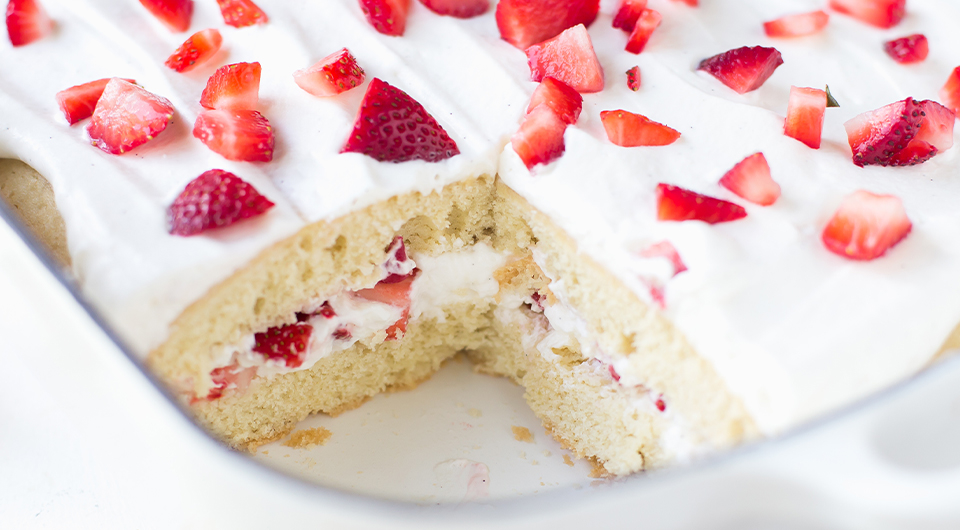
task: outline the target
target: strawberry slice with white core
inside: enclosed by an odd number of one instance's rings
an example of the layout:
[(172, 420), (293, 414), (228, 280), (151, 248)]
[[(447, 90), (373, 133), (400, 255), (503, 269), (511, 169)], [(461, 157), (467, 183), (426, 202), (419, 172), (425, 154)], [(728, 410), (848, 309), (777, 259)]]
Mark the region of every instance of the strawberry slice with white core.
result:
[(827, 96), (824, 90), (813, 88), (804, 88), (792, 86), (790, 93), (787, 114), (784, 125), (784, 134), (796, 139), (814, 149), (819, 149), (821, 145), (821, 139), (825, 112), (827, 105)]
[(166, 60), (165, 65), (175, 71), (183, 73), (190, 71), (213, 57), (220, 50), (222, 43), (222, 37), (219, 31), (215, 29), (205, 29), (191, 36)]
[(193, 136), (201, 140), (209, 148), (230, 161), (269, 162), (273, 157), (275, 139), (273, 131), (267, 119), (257, 111), (251, 110), (205, 110), (198, 115), (193, 131)]
[(206, 109), (255, 110), (259, 100), (259, 89), (261, 74), (261, 66), (259, 62), (230, 64), (221, 67), (209, 78), (207, 84), (202, 93), (200, 103)]
[(911, 143), (918, 141), (926, 142), (937, 148), (939, 152), (947, 151), (954, 145), (954, 130), (956, 115), (952, 110), (932, 100), (924, 100), (920, 104), (925, 116), (916, 135)]
[[(106, 86), (111, 78), (102, 79), (79, 85), (61, 91), (56, 94), (56, 100), (66, 119), (72, 125), (91, 116)], [(135, 80), (129, 79), (123, 80), (135, 84)]]
[(254, 334), (255, 344), (251, 351), (261, 354), (266, 360), (282, 362), (287, 368), (295, 368), (300, 367), (305, 359), (310, 343), (313, 327), (305, 323), (297, 323), (269, 328), (264, 332)]
[(884, 49), (887, 54), (896, 61), (902, 64), (908, 64), (920, 62), (926, 59), (929, 53), (929, 46), (927, 38), (922, 34), (916, 34), (892, 40), (884, 43)]
[(173, 117), (174, 108), (170, 101), (147, 91), (139, 86), (119, 78), (112, 78), (106, 85), (92, 115), (87, 131), (94, 145), (104, 151), (113, 154), (123, 154), (153, 139), (165, 129)]
[(546, 104), (541, 104), (528, 113), (523, 120), (520, 127), (511, 139), (511, 144), (514, 150), (523, 161), (526, 167), (530, 169), (539, 164), (547, 164), (561, 156), (565, 152), (564, 133), (568, 124), (561, 118)]
[(780, 52), (773, 48), (757, 46), (733, 49), (701, 61), (698, 68), (714, 76), (724, 84), (740, 94), (746, 93), (760, 88), (765, 82), (783, 62)]
[(951, 72), (947, 81), (941, 89), (939, 93), (941, 100), (945, 106), (954, 112), (958, 116), (960, 116), (960, 65)]
[(580, 24), (564, 31), (560, 35), (536, 45), (531, 46), (525, 50), (531, 72), (531, 79), (537, 83), (548, 77), (553, 77), (581, 93), (600, 92), (604, 87), (603, 71), (595, 52), (589, 35), (584, 25)]
[(633, 31), (637, 21), (647, 6), (647, 0), (623, 0), (618, 11), (613, 20), (613, 27), (622, 29), (628, 32)]
[(440, 15), (449, 16), (465, 19), (475, 17), (481, 15), (489, 10), (490, 4), (490, 0), (420, 0), (422, 4), (432, 11)]
[(193, 0), (140, 0), (141, 4), (155, 17), (172, 31), (177, 32), (183, 32), (189, 29), (191, 19), (193, 11)]
[(848, 137), (848, 141), (853, 153), (853, 160), (856, 165), (862, 167), (866, 165), (898, 165), (895, 155), (905, 148), (916, 135), (924, 119), (924, 114), (919, 103), (910, 97), (875, 110), (863, 113), (851, 119), (844, 124)]
[(677, 250), (671, 242), (664, 240), (647, 247), (640, 252), (640, 256), (646, 258), (656, 258), (660, 257), (668, 259), (673, 266), (674, 271), (672, 276), (674, 276), (688, 270)]
[(214, 229), (229, 226), (239, 221), (261, 215), (274, 206), (274, 203), (262, 195), (251, 185), (230, 172), (214, 169), (205, 172), (190, 182), (168, 208), (168, 218), (169, 232), (174, 235), (183, 236), (193, 236)]
[(795, 37), (811, 35), (819, 32), (829, 23), (829, 15), (821, 9), (813, 12), (789, 15), (763, 23), (765, 34), (770, 37)]
[(637, 54), (642, 52), (656, 28), (660, 25), (662, 18), (659, 12), (649, 9), (645, 9), (638, 19), (626, 45), (626, 51)]
[(5, 20), (9, 38), (13, 46), (21, 46), (29, 44), (48, 35), (53, 30), (53, 22), (37, 0), (10, 0), (7, 5)]
[(656, 187), (658, 221), (680, 221), (697, 220), (712, 224), (734, 221), (746, 217), (746, 211), (740, 206), (734, 203), (710, 197), (672, 185), (661, 183)]
[(822, 240), (827, 249), (836, 254), (849, 259), (858, 260), (873, 260), (883, 255), (892, 247), (904, 239), (911, 231), (912, 225), (899, 198), (891, 195), (879, 195), (863, 190), (859, 190), (844, 198), (838, 209), (826, 226), (822, 234)]
[(382, 34), (393, 36), (402, 36), (405, 30), (408, 9), (410, 0), (359, 0), (361, 9), (368, 22), (373, 26), (375, 30)]
[(882, 28), (889, 28), (899, 23), (905, 15), (906, 0), (829, 0), (829, 6), (834, 10), (846, 14), (866, 23)]
[(662, 146), (672, 144), (681, 136), (679, 132), (665, 125), (650, 120), (644, 116), (623, 110), (615, 110), (611, 111), (603, 111), (599, 114), (609, 141), (617, 145), (623, 147), (654, 146)]
[(762, 153), (755, 153), (737, 164), (720, 179), (719, 184), (746, 200), (762, 206), (768, 206), (774, 204), (781, 194), (781, 187), (772, 179), (770, 168), (767, 161)]
[(269, 20), (265, 12), (251, 0), (217, 0), (225, 24), (238, 28), (267, 23)]
[(402, 281), (389, 283), (384, 281), (379, 282), (375, 287), (354, 292), (354, 296), (363, 299), (387, 304), (403, 309), (401, 318), (386, 330), (386, 340), (398, 340), (406, 333), (411, 303), (410, 294), (413, 282), (420, 271), (416, 269)]
[(347, 49), (343, 48), (319, 61), (308, 68), (296, 71), (293, 75), (295, 81), (300, 88), (314, 96), (325, 97), (337, 95), (356, 87), (363, 83), (365, 75), (354, 57)]
[(582, 96), (575, 90), (564, 83), (551, 77), (545, 77), (532, 95), (527, 111), (529, 113), (542, 104), (548, 105), (561, 120), (568, 124), (575, 124), (579, 117), (582, 109)]
[(499, 0), (496, 10), (496, 21), (502, 39), (523, 50), (554, 37), (567, 29), (580, 24), (588, 27), (596, 18), (599, 11), (599, 0)]
[(641, 86), (641, 74), (639, 66), (635, 66), (626, 72), (627, 78), (627, 82), (628, 88), (632, 91), (638, 91)]

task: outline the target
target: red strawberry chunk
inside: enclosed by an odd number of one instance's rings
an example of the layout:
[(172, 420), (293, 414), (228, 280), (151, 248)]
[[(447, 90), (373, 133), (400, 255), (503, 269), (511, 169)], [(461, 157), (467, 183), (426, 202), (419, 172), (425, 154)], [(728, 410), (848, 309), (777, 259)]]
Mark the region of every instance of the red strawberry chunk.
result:
[(379, 33), (392, 36), (402, 36), (405, 30), (407, 14), (409, 7), (409, 0), (360, 0), (361, 9), (367, 20)]
[(737, 164), (720, 179), (719, 184), (741, 197), (753, 203), (764, 206), (768, 206), (774, 204), (781, 194), (781, 187), (772, 179), (770, 168), (767, 161), (762, 153), (755, 153)]
[(640, 16), (647, 6), (647, 0), (623, 0), (618, 11), (613, 20), (613, 27), (622, 29), (628, 32), (632, 32)]
[(10, 0), (7, 6), (5, 18), (9, 38), (13, 46), (21, 46), (29, 44), (48, 35), (53, 30), (53, 22), (37, 0)]
[(641, 115), (622, 110), (602, 111), (600, 117), (609, 140), (616, 145), (624, 147), (651, 146), (662, 146), (672, 144), (681, 136), (679, 132), (665, 125), (653, 121)]
[(851, 16), (869, 24), (882, 28), (889, 28), (899, 23), (904, 16), (906, 0), (830, 0), (829, 4), (832, 9)]
[(396, 340), (402, 337), (406, 331), (409, 317), (410, 305), (410, 295), (412, 284), (419, 272), (416, 268), (413, 273), (400, 282), (389, 283), (381, 281), (373, 288), (356, 291), (354, 295), (363, 299), (391, 305), (403, 309), (402, 317), (387, 329), (387, 340)]
[(884, 49), (887, 54), (896, 61), (903, 64), (909, 64), (923, 61), (927, 58), (929, 51), (928, 39), (922, 34), (915, 34), (908, 36), (888, 41), (884, 43)]
[[(205, 399), (212, 401), (223, 396), (227, 390), (233, 390), (237, 393), (242, 394), (249, 386), (257, 374), (257, 367), (255, 366), (244, 368), (236, 364), (231, 365), (214, 369), (210, 375), (214, 386), (209, 392)], [(193, 405), (201, 400), (190, 400)]]
[(437, 162), (460, 154), (456, 143), (427, 111), (424, 107), (404, 92), (375, 77), (368, 86), (352, 131), (340, 153), (355, 152), (367, 155), (379, 161), (402, 162), (419, 159), (429, 162)]
[(641, 53), (655, 30), (660, 25), (662, 18), (659, 12), (649, 9), (645, 9), (639, 17), (626, 45), (626, 51), (636, 54)]
[(229, 226), (239, 221), (261, 215), (274, 206), (273, 202), (260, 194), (255, 188), (232, 173), (217, 169), (213, 169), (205, 172), (190, 182), (170, 206), (168, 210), (169, 232), (174, 235), (183, 236), (192, 236), (214, 229)]
[(672, 0), (676, 2), (680, 2), (692, 7), (697, 7), (699, 4), (699, 0)]
[(746, 217), (746, 211), (739, 205), (726, 201), (705, 196), (679, 187), (661, 183), (656, 187), (658, 220), (663, 221), (678, 221), (697, 220), (712, 224), (733, 221)]
[(119, 78), (112, 78), (106, 85), (92, 115), (87, 131), (94, 145), (106, 152), (113, 154), (123, 154), (153, 139), (165, 129), (172, 119), (174, 112), (173, 105), (166, 99), (149, 92), (139, 86)]
[(919, 140), (915, 138), (903, 149), (894, 154), (887, 165), (894, 166), (909, 166), (921, 164), (932, 158), (938, 153), (938, 149), (928, 142)]
[(238, 28), (254, 25), (267, 23), (269, 20), (267, 15), (251, 0), (217, 0), (224, 22), (228, 25)]
[(820, 32), (829, 22), (829, 15), (821, 9), (813, 12), (790, 15), (763, 23), (765, 34), (770, 37), (796, 37), (810, 35)]
[(954, 145), (954, 128), (956, 116), (952, 110), (932, 100), (924, 100), (920, 105), (925, 115), (924, 119), (920, 126), (919, 130), (911, 143), (918, 141), (926, 142), (934, 146), (940, 153), (949, 149)]
[(640, 256), (646, 258), (655, 258), (660, 257), (668, 259), (672, 263), (674, 270), (673, 276), (688, 270), (685, 264), (682, 260), (677, 250), (671, 242), (665, 240), (649, 246), (641, 251)]
[(632, 91), (638, 91), (641, 86), (641, 74), (639, 66), (635, 66), (626, 72), (627, 76), (627, 80), (628, 88)]
[(603, 71), (595, 52), (589, 35), (585, 26), (581, 24), (568, 29), (551, 39), (526, 49), (532, 80), (539, 83), (546, 77), (553, 77), (581, 93), (600, 92), (604, 86)]
[(440, 15), (450, 16), (463, 19), (475, 17), (487, 12), (490, 6), (489, 0), (420, 0), (428, 9)]
[(511, 139), (511, 144), (514, 150), (523, 161), (527, 168), (531, 169), (538, 164), (547, 164), (561, 156), (565, 150), (564, 135), (567, 123), (554, 112), (547, 103), (536, 107), (526, 115), (520, 127)]
[(193, 0), (140, 0), (141, 4), (155, 17), (172, 31), (177, 32), (183, 32), (189, 29), (191, 17), (193, 12)]
[(785, 118), (784, 131), (785, 135), (796, 139), (814, 149), (820, 149), (824, 117), (827, 104), (827, 96), (825, 91), (814, 88), (804, 88), (792, 86), (791, 88), (786, 119)]
[[(411, 270), (406, 267), (413, 266), (413, 262), (408, 262), (408, 258), (403, 237), (398, 235), (393, 240), (386, 250), (388, 256), (383, 266), (388, 275), (380, 282), (387, 283), (398, 283), (403, 281), (412, 274), (415, 274), (415, 269)], [(405, 271), (410, 270), (410, 272)]]
[[(56, 99), (68, 122), (72, 125), (91, 116), (107, 84), (111, 78), (106, 78), (75, 86), (56, 93)], [(135, 84), (135, 80), (129, 79), (123, 80)]]
[(531, 46), (553, 38), (569, 28), (582, 24), (588, 27), (596, 18), (599, 11), (599, 0), (500, 0), (496, 9), (496, 19), (501, 38), (518, 48), (525, 50)]
[(343, 48), (319, 61), (308, 68), (296, 71), (293, 75), (295, 81), (300, 88), (313, 95), (323, 97), (336, 95), (347, 91), (358, 86), (363, 83), (365, 75), (354, 57), (347, 49)]
[(582, 96), (575, 90), (564, 83), (551, 77), (545, 77), (533, 94), (526, 113), (532, 112), (538, 105), (547, 104), (561, 120), (568, 124), (574, 124), (578, 119), (582, 109)]
[(737, 92), (743, 94), (758, 89), (773, 73), (783, 62), (780, 52), (773, 48), (756, 46), (733, 49), (703, 60), (699, 65), (698, 69), (708, 72), (724, 84)]
[(846, 122), (844, 125), (853, 154), (853, 161), (857, 166), (872, 165), (897, 165), (895, 155), (906, 147), (917, 133), (924, 118), (920, 104), (911, 98), (893, 103), (876, 110), (863, 113)]
[(252, 110), (205, 110), (198, 115), (193, 131), (193, 136), (201, 140), (208, 148), (229, 160), (255, 162), (253, 161), (270, 162), (273, 157), (275, 138), (268, 120), (259, 112)]
[(302, 323), (298, 323), (269, 328), (267, 331), (255, 334), (255, 344), (251, 351), (261, 354), (268, 360), (282, 361), (289, 368), (296, 368), (301, 366), (306, 356), (313, 330), (312, 326)]
[(960, 65), (951, 72), (947, 81), (941, 89), (939, 93), (941, 99), (944, 105), (955, 113), (956, 115), (960, 116)]
[(221, 67), (209, 78), (207, 84), (202, 93), (200, 103), (205, 109), (255, 110), (259, 100), (259, 89), (261, 73), (261, 67), (260, 62), (231, 64)]
[(885, 254), (888, 250), (906, 237), (912, 229), (912, 224), (907, 216), (900, 199), (891, 195), (879, 195), (863, 190), (859, 190), (844, 198), (838, 209), (826, 226), (822, 234), (822, 240), (827, 249), (836, 254), (854, 260), (873, 260)]
[(213, 57), (222, 46), (222, 37), (219, 31), (215, 29), (205, 29), (191, 36), (166, 60), (165, 65), (177, 72), (188, 72)]

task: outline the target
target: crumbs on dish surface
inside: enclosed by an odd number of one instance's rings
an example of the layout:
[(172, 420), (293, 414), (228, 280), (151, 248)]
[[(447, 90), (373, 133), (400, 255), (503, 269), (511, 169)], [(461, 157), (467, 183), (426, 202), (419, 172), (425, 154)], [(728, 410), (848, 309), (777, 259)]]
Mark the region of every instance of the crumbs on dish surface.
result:
[(284, 446), (295, 448), (307, 448), (320, 445), (324, 445), (332, 435), (331, 431), (323, 427), (307, 429), (294, 432), (287, 441), (283, 442)]

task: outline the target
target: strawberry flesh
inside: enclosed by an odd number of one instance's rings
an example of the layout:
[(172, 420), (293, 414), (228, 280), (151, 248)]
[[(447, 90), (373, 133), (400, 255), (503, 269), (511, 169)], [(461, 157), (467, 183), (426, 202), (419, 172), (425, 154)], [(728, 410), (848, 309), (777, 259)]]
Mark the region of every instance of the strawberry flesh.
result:
[(541, 104), (547, 104), (561, 120), (568, 124), (576, 123), (582, 110), (582, 96), (575, 90), (564, 83), (551, 77), (545, 77), (532, 95), (527, 111), (528, 114)]
[(654, 146), (662, 146), (672, 144), (681, 136), (679, 132), (665, 125), (653, 121), (641, 115), (622, 110), (614, 110), (612, 111), (601, 111), (600, 116), (609, 141), (617, 145), (623, 147)]
[(254, 25), (267, 23), (269, 20), (267, 15), (251, 0), (217, 0), (224, 22), (228, 25), (238, 28)]
[(183, 32), (189, 29), (191, 18), (193, 11), (193, 0), (140, 0), (141, 4), (155, 17), (172, 31), (177, 32)]
[(490, 4), (489, 0), (420, 0), (422, 4), (432, 11), (440, 15), (450, 16), (463, 19), (475, 17), (481, 15), (489, 10)]
[(382, 281), (372, 288), (356, 291), (354, 295), (362, 299), (386, 304), (401, 308), (403, 312), (400, 319), (386, 330), (388, 340), (398, 340), (406, 331), (409, 317), (410, 305), (410, 294), (413, 282), (419, 273), (419, 269), (414, 269), (414, 272), (407, 276), (403, 281), (390, 283)]
[(668, 259), (674, 267), (673, 277), (674, 276), (688, 270), (685, 264), (682, 260), (677, 250), (671, 242), (664, 240), (647, 247), (640, 252), (640, 256), (646, 258), (656, 258), (660, 257)]
[(595, 52), (589, 35), (584, 25), (581, 24), (565, 30), (554, 38), (529, 47), (525, 51), (531, 71), (531, 79), (537, 83), (548, 77), (553, 77), (581, 93), (600, 92), (604, 87), (603, 71)]
[(720, 179), (719, 184), (741, 197), (753, 203), (764, 206), (768, 206), (774, 204), (781, 194), (781, 187), (772, 179), (770, 168), (767, 161), (762, 153), (757, 153), (749, 156), (737, 164)]
[(906, 0), (830, 0), (829, 4), (832, 9), (858, 19), (869, 24), (882, 28), (889, 28), (899, 23), (905, 15), (905, 8)]
[[(211, 379), (214, 385), (206, 397), (206, 400), (210, 401), (218, 399), (224, 395), (227, 390), (233, 390), (238, 393), (243, 393), (249, 386), (257, 374), (257, 367), (255, 366), (244, 368), (236, 364), (231, 365), (214, 369), (211, 373)], [(195, 404), (199, 399), (191, 400), (191, 404)]]
[(660, 25), (662, 18), (659, 12), (645, 8), (638, 19), (625, 47), (626, 51), (631, 53), (638, 54), (642, 52), (656, 28)]
[(222, 46), (222, 37), (219, 31), (215, 29), (205, 29), (191, 36), (166, 60), (165, 65), (177, 72), (188, 72), (213, 57)]
[(217, 169), (213, 169), (205, 172), (190, 182), (173, 202), (168, 210), (169, 232), (174, 235), (183, 236), (193, 236), (214, 229), (229, 226), (239, 221), (261, 215), (274, 206), (274, 203), (259, 193), (255, 188), (232, 173)]
[(29, 44), (48, 35), (53, 30), (53, 22), (37, 0), (10, 0), (6, 8), (5, 19), (9, 39), (13, 46), (21, 46)]
[(165, 129), (172, 119), (174, 111), (173, 105), (166, 99), (149, 92), (139, 86), (119, 78), (111, 78), (106, 85), (92, 115), (87, 131), (94, 145), (104, 151), (113, 154), (123, 154), (153, 139)]
[(672, 1), (683, 3), (691, 7), (697, 7), (699, 4), (699, 0), (674, 0)]
[(892, 156), (888, 165), (893, 166), (909, 166), (921, 164), (931, 159), (938, 153), (938, 149), (927, 141), (918, 140), (915, 138), (903, 149), (896, 153)]
[(639, 66), (635, 66), (626, 72), (627, 78), (627, 82), (628, 88), (632, 91), (638, 91), (641, 86), (641, 74)]
[(960, 66), (957, 66), (951, 73), (947, 81), (941, 89), (939, 93), (941, 99), (944, 105), (960, 117)]
[(697, 68), (714, 76), (724, 84), (740, 94), (746, 93), (760, 88), (765, 82), (783, 62), (780, 52), (773, 48), (757, 46), (733, 49), (703, 60)]
[(935, 147), (940, 153), (949, 149), (954, 145), (954, 129), (956, 118), (955, 113), (948, 108), (932, 100), (924, 100), (920, 105), (925, 115), (919, 130), (911, 143), (919, 141), (926, 142)]
[(523, 50), (552, 38), (569, 28), (579, 25), (589, 26), (597, 17), (599, 10), (599, 0), (500, 0), (496, 9), (496, 21), (502, 39)]
[(656, 187), (658, 220), (663, 221), (680, 221), (697, 220), (712, 224), (734, 221), (746, 217), (746, 211), (739, 205), (726, 201), (710, 197), (675, 186), (662, 183)]
[(229, 160), (255, 162), (253, 161), (268, 162), (273, 158), (275, 140), (273, 131), (267, 119), (257, 111), (251, 110), (205, 110), (198, 115), (193, 131), (193, 136), (199, 139), (209, 148)]
[(920, 104), (911, 97), (876, 110), (863, 113), (846, 122), (844, 125), (853, 154), (853, 160), (856, 165), (862, 167), (866, 165), (900, 165), (896, 155), (907, 146), (917, 133), (924, 119), (924, 113)]
[(561, 156), (565, 152), (564, 135), (567, 124), (548, 104), (541, 104), (527, 114), (518, 130), (511, 139), (511, 144), (514, 150), (523, 161), (526, 167), (530, 169), (539, 164), (547, 164)]
[(628, 32), (633, 31), (637, 21), (647, 6), (647, 0), (623, 0), (618, 11), (613, 20), (612, 26)]
[(260, 354), (268, 360), (274, 360), (282, 362), (289, 368), (296, 368), (301, 366), (305, 358), (313, 330), (312, 326), (302, 323), (297, 323), (269, 328), (267, 331), (254, 334), (255, 345), (251, 350)]
[(820, 149), (824, 117), (827, 104), (827, 96), (825, 91), (814, 88), (795, 87), (791, 87), (786, 120), (784, 124), (784, 134), (796, 139), (814, 149)]
[(392, 36), (402, 36), (405, 30), (408, 8), (409, 10), (409, 0), (360, 0), (361, 9), (367, 20), (379, 33)]
[(230, 64), (221, 67), (209, 78), (207, 84), (202, 93), (200, 103), (205, 109), (238, 110), (255, 110), (259, 100), (259, 89), (261, 73), (261, 66), (259, 62)]
[(297, 71), (293, 75), (298, 86), (312, 95), (322, 97), (333, 96), (347, 91), (358, 86), (363, 83), (365, 75), (354, 57), (347, 49), (343, 48), (319, 61), (308, 68)]
[(863, 190), (859, 190), (844, 198), (840, 206), (828, 223), (822, 234), (822, 240), (827, 249), (836, 254), (849, 259), (858, 260), (873, 260), (885, 254), (888, 250), (906, 237), (912, 229), (912, 224), (907, 216), (900, 199), (891, 195), (879, 195)]
[(829, 22), (829, 16), (825, 11), (820, 10), (812, 12), (790, 15), (763, 23), (765, 34), (770, 37), (796, 37), (810, 35), (820, 32)]
[[(107, 84), (111, 78), (102, 79), (79, 85), (61, 91), (56, 94), (56, 100), (66, 119), (72, 125), (91, 116)], [(129, 79), (123, 80), (135, 84), (135, 80)]]
[(896, 61), (902, 64), (909, 64), (923, 61), (927, 58), (929, 51), (929, 46), (927, 38), (922, 34), (916, 34), (888, 41), (884, 43), (884, 49), (887, 54)]

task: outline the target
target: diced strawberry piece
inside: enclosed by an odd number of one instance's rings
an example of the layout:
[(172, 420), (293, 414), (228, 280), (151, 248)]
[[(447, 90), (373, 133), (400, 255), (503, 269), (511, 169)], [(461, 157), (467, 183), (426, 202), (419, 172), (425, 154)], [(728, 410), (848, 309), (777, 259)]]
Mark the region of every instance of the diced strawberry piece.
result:
[(13, 46), (21, 46), (29, 44), (48, 35), (53, 30), (53, 22), (37, 0), (9, 0), (6, 11), (5, 18), (9, 38)]
[(87, 131), (94, 145), (106, 152), (113, 154), (123, 154), (151, 140), (166, 129), (174, 114), (174, 108), (170, 101), (147, 91), (139, 86), (119, 78), (111, 78), (106, 85), (92, 115)]
[(475, 17), (487, 12), (490, 6), (489, 0), (420, 0), (428, 9), (440, 15), (450, 16), (463, 19)]
[(659, 12), (649, 9), (645, 9), (638, 19), (625, 47), (626, 51), (636, 54), (641, 53), (655, 30), (660, 25), (662, 18)]
[(308, 68), (296, 71), (293, 75), (295, 81), (300, 88), (313, 95), (323, 97), (336, 95), (356, 87), (363, 83), (365, 76), (353, 55), (345, 48), (344, 48), (322, 59)]
[(932, 100), (924, 100), (920, 104), (925, 116), (920, 128), (912, 142), (921, 141), (931, 144), (940, 152), (950, 149), (954, 143), (954, 129), (956, 118), (955, 113), (946, 107)]
[(699, 0), (672, 0), (676, 2), (680, 2), (692, 7), (697, 7), (699, 4)]
[(362, 153), (379, 161), (400, 162), (419, 159), (429, 162), (437, 162), (460, 154), (456, 143), (427, 111), (424, 107), (404, 92), (375, 77), (368, 86), (353, 129), (340, 153), (353, 152)]
[(414, 269), (410, 269), (414, 265), (412, 261), (408, 261), (408, 258), (403, 237), (398, 235), (393, 240), (390, 245), (386, 250), (388, 257), (383, 266), (385, 271), (389, 274), (380, 282), (387, 283), (398, 283), (405, 280), (409, 276), (414, 273)]
[(639, 66), (635, 66), (626, 72), (627, 76), (627, 80), (628, 88), (632, 91), (638, 91), (641, 86), (641, 74)]
[(640, 256), (646, 258), (655, 258), (660, 257), (668, 259), (672, 263), (674, 270), (673, 276), (688, 270), (685, 264), (682, 260), (677, 250), (671, 242), (665, 240), (649, 246), (641, 251)]
[(603, 71), (595, 52), (589, 35), (585, 26), (581, 24), (568, 29), (551, 39), (525, 49), (533, 81), (540, 82), (546, 77), (553, 77), (581, 93), (600, 92), (604, 86)]
[(229, 160), (255, 162), (253, 161), (270, 162), (273, 157), (275, 138), (269, 122), (262, 114), (253, 110), (204, 110), (198, 116), (193, 131), (193, 136), (201, 140), (208, 148)]
[(796, 37), (810, 35), (820, 32), (829, 22), (829, 16), (825, 11), (820, 10), (812, 12), (790, 15), (763, 23), (765, 34), (770, 37)]
[(872, 260), (885, 254), (888, 250), (906, 237), (912, 229), (912, 225), (899, 198), (891, 195), (879, 195), (863, 190), (859, 190), (844, 198), (840, 206), (823, 231), (822, 240), (827, 249), (836, 254), (854, 260)]
[(217, 169), (213, 169), (205, 172), (190, 182), (170, 206), (168, 210), (169, 232), (174, 235), (185, 236), (192, 236), (217, 228), (229, 226), (239, 221), (261, 215), (274, 206), (273, 202), (259, 193), (255, 188), (232, 173)]
[(221, 67), (210, 77), (201, 95), (200, 104), (206, 109), (252, 110), (256, 109), (259, 99), (259, 89), (261, 73), (261, 67), (260, 62), (231, 64)]
[[(68, 122), (72, 125), (91, 116), (107, 84), (111, 78), (102, 79), (79, 85), (61, 91), (56, 94), (56, 99)], [(135, 84), (135, 80), (129, 79), (123, 80)]]
[(205, 29), (191, 36), (166, 60), (165, 65), (178, 72), (188, 72), (213, 57), (222, 46), (222, 37), (219, 31), (215, 29)]
[(820, 149), (824, 117), (827, 104), (827, 95), (825, 91), (813, 88), (804, 88), (792, 86), (790, 93), (787, 114), (784, 125), (784, 134), (796, 139), (814, 149)]
[(742, 198), (759, 205), (766, 206), (774, 204), (781, 194), (781, 187), (772, 179), (770, 168), (762, 153), (755, 153), (737, 164), (720, 179), (719, 184)]
[(960, 117), (960, 65), (951, 72), (947, 81), (941, 89), (939, 94), (944, 105)]
[(336, 316), (336, 312), (333, 309), (328, 302), (324, 302), (316, 313), (327, 319), (330, 319)]
[(532, 95), (527, 111), (529, 113), (538, 106), (542, 104), (548, 105), (561, 120), (568, 124), (575, 124), (578, 119), (582, 109), (582, 96), (575, 90), (564, 83), (551, 77), (545, 77)]
[(756, 46), (733, 49), (703, 60), (699, 65), (698, 69), (708, 72), (724, 84), (737, 92), (743, 94), (758, 89), (773, 73), (783, 62), (780, 52), (773, 48)]
[[(666, 408), (666, 406), (665, 402), (662, 398), (662, 395), (655, 400), (655, 405), (659, 412), (665, 412)], [(692, 0), (695, 1), (697, 0)]]
[(889, 28), (899, 23), (904, 16), (906, 0), (830, 0), (829, 4), (832, 9), (851, 16), (869, 24), (882, 28)]
[(661, 183), (656, 187), (658, 217), (659, 221), (678, 221), (697, 220), (712, 224), (733, 221), (746, 217), (746, 211), (739, 205), (726, 201), (699, 194), (679, 187)]
[(302, 365), (305, 359), (313, 329), (309, 324), (297, 323), (269, 328), (267, 331), (254, 334), (255, 344), (251, 351), (261, 354), (268, 360), (282, 361), (289, 368), (296, 368)]
[(523, 161), (527, 168), (531, 169), (538, 164), (547, 164), (561, 156), (565, 152), (564, 135), (567, 124), (548, 105), (544, 104), (536, 107), (526, 115), (520, 127), (511, 139), (511, 144), (514, 150)]
[(268, 16), (251, 0), (217, 0), (224, 22), (228, 25), (238, 28), (254, 25), (267, 23), (269, 20)]
[(887, 54), (896, 61), (903, 64), (907, 64), (919, 62), (925, 60), (929, 52), (929, 47), (927, 38), (921, 34), (916, 34), (909, 36), (889, 41), (884, 43), (884, 49)]
[(191, 17), (193, 12), (193, 0), (140, 0), (140, 3), (155, 17), (172, 31), (177, 32), (183, 32), (189, 29)]
[[(257, 367), (255, 366), (244, 368), (236, 364), (231, 365), (214, 369), (211, 373), (211, 379), (214, 385), (206, 397), (206, 399), (211, 401), (219, 398), (223, 396), (227, 390), (233, 390), (241, 395), (247, 389), (257, 374)], [(190, 402), (194, 404), (201, 400), (197, 399)]]
[(613, 365), (608, 365), (608, 371), (613, 379), (618, 382), (620, 381), (620, 376), (616, 371)]
[(647, 6), (647, 0), (623, 0), (618, 11), (613, 20), (613, 27), (622, 29), (628, 32), (632, 32), (640, 16)]
[(914, 138), (906, 147), (893, 155), (887, 165), (892, 166), (909, 166), (921, 164), (932, 158), (938, 153), (938, 149), (930, 143)]
[(412, 284), (420, 270), (416, 270), (401, 282), (389, 283), (381, 281), (373, 288), (356, 291), (354, 295), (363, 299), (391, 305), (403, 309), (403, 313), (400, 319), (386, 330), (387, 334), (387, 340), (398, 340), (406, 331), (408, 322), (410, 306), (410, 293)]
[(879, 109), (863, 113), (846, 122), (844, 125), (853, 154), (853, 161), (857, 166), (872, 165), (894, 165), (896, 154), (905, 148), (917, 133), (924, 119), (924, 115), (918, 102), (911, 98), (887, 105)]
[(588, 27), (596, 18), (599, 11), (599, 0), (500, 0), (496, 9), (496, 18), (501, 38), (518, 48), (525, 50), (531, 46), (553, 38), (569, 28), (582, 24)]
[(407, 14), (409, 7), (409, 0), (360, 0), (361, 9), (367, 20), (379, 33), (392, 36), (402, 36), (405, 30)]
[(602, 111), (600, 116), (608, 138), (612, 143), (624, 147), (651, 146), (662, 146), (672, 144), (681, 136), (679, 132), (665, 125), (653, 121), (641, 115), (622, 110)]

